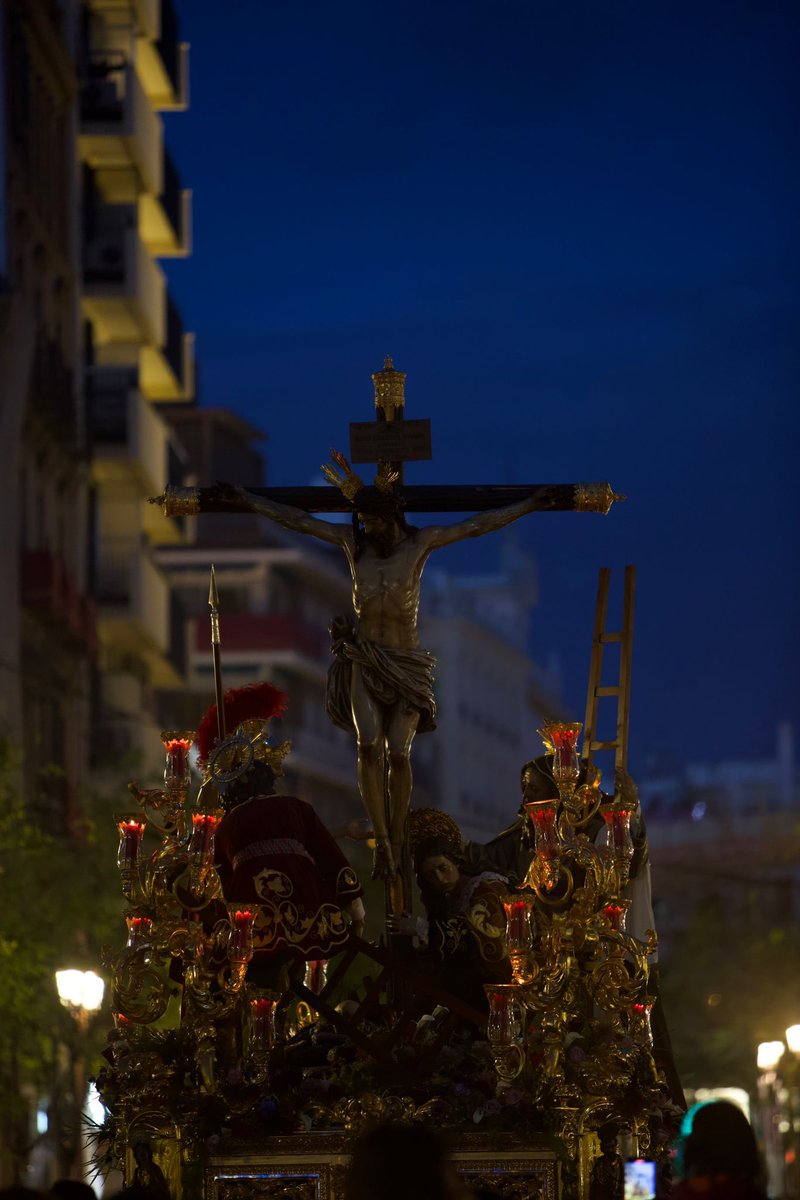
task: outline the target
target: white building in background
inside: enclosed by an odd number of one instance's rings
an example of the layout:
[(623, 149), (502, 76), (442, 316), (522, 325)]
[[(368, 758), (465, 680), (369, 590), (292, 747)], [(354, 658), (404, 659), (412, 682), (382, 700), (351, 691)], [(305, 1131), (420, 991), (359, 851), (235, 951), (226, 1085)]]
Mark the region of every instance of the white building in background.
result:
[(800, 806), (800, 782), (796, 763), (793, 725), (789, 722), (781, 722), (777, 728), (774, 758), (759, 760), (725, 760), (715, 763), (691, 763), (687, 765), (673, 765), (665, 769), (651, 768), (640, 783), (640, 794), (650, 820), (673, 821), (690, 820), (697, 822), (714, 817), (766, 815)]
[(536, 732), (544, 720), (567, 717), (560, 699), (559, 673), (539, 667), (528, 653), (531, 614), (539, 598), (535, 560), (520, 549), (515, 530), (497, 536), (499, 566), (496, 572), (457, 577), (430, 567), (424, 579), (420, 621), (421, 643), (437, 657), (437, 732), (417, 738), (414, 750), (415, 779), (425, 783), (438, 805), (453, 815), (469, 840), (486, 841), (514, 820), (520, 801), (520, 771), (523, 764), (540, 753), (541, 743)]

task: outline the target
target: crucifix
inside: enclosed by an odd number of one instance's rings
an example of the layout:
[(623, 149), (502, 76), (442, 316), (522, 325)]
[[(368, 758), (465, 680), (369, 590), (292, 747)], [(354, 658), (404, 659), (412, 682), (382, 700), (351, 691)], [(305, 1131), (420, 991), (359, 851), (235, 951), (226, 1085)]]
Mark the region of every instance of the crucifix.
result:
[[(383, 370), (373, 375), (377, 421), (350, 425), (351, 461), (378, 463), (374, 485), (366, 486), (343, 455), (333, 452), (334, 466), (323, 468), (333, 486), (244, 489), (223, 483), (204, 488), (172, 488), (156, 499), (168, 516), (218, 512), (257, 512), (289, 529), (339, 546), (346, 555), (352, 578), (352, 613), (334, 618), (330, 627), (334, 660), (329, 672), (326, 699), (327, 713), (336, 724), (356, 733), (358, 756), (358, 786), (376, 838), (374, 876), (393, 881), (403, 849), (412, 785), (410, 751), (415, 734), (435, 728), (434, 657), (419, 646), (417, 625), (422, 571), (430, 553), (440, 547), (498, 530), (530, 512), (575, 510), (607, 513), (618, 497), (608, 484), (547, 484), (408, 487), (401, 482), (404, 462), (431, 458), (429, 421), (404, 420), (404, 375), (387, 358)], [(470, 512), (474, 515), (453, 524), (413, 527), (406, 522), (407, 512)], [(311, 515), (322, 512), (351, 512), (352, 526), (331, 523)]]

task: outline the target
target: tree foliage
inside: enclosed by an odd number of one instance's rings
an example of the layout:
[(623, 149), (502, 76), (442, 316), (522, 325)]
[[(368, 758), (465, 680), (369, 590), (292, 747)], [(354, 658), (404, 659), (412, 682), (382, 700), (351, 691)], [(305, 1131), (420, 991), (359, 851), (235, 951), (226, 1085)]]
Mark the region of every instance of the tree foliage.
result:
[(787, 1026), (800, 1020), (797, 982), (800, 977), (800, 930), (789, 912), (764, 915), (758, 897), (732, 914), (731, 907), (721, 896), (710, 896), (697, 905), (685, 929), (680, 933), (661, 967), (662, 994), (679, 1072), (684, 1087), (737, 1086), (752, 1090), (755, 1084), (757, 1044), (782, 1037)]
[[(29, 1148), (28, 1110), (37, 1097), (53, 1097), (64, 1074), (64, 1049), (78, 1034), (73, 1020), (60, 1005), (55, 986), (55, 971), (65, 967), (97, 970), (100, 944), (118, 941), (122, 905), (116, 876), (114, 831), (108, 804), (86, 796), (80, 801), (81, 825), (58, 837), (34, 822), (20, 795), (17, 755), (7, 744), (0, 744), (0, 1120), (6, 1152), (23, 1161)], [(94, 1046), (81, 1047), (91, 1054)]]

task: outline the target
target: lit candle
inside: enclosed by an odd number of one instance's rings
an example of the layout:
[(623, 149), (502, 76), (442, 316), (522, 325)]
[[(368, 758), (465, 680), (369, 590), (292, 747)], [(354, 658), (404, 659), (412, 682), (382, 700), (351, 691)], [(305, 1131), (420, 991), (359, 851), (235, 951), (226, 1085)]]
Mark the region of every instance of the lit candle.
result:
[(213, 861), (216, 830), (221, 820), (221, 815), (214, 813), (194, 813), (192, 817), (193, 826), (189, 849), (191, 859), (203, 865), (209, 864)]
[(141, 840), (147, 823), (145, 819), (135, 816), (126, 816), (116, 819), (120, 835), (117, 859), (117, 865), (121, 868), (135, 868), (137, 862)]
[(250, 1029), (250, 1045), (251, 1051), (268, 1051), (271, 1047), (273, 1039), (273, 1014), (276, 1001), (261, 997), (250, 1001), (251, 1018)]
[(194, 736), (191, 732), (166, 731), (161, 735), (166, 754), (166, 761), (164, 775), (164, 780), (167, 787), (174, 789), (184, 789), (188, 787), (191, 777), (188, 753)]
[(558, 836), (556, 807), (550, 799), (542, 801), (529, 801), (525, 803), (525, 808), (533, 824), (536, 854), (541, 858), (550, 860), (557, 857), (560, 852), (560, 845)]
[(243, 909), (235, 908), (232, 914), (231, 929), (229, 944), (229, 959), (237, 961), (248, 961), (252, 958), (253, 950), (253, 929), (254, 913), (249, 909)]
[(624, 923), (625, 907), (610, 901), (605, 907), (603, 911), (609, 922), (613, 931), (617, 932), (624, 927)]
[(125, 918), (128, 929), (128, 947), (132, 947), (146, 944), (149, 940), (152, 927), (152, 920), (146, 916), (132, 915)]
[(606, 846), (609, 851), (616, 856), (625, 857), (633, 854), (633, 846), (630, 833), (631, 812), (611, 805), (603, 808), (601, 812), (606, 828)]
[(560, 790), (571, 794), (580, 773), (580, 765), (577, 746), (582, 727), (581, 723), (553, 723), (545, 726), (544, 732), (553, 747), (553, 776)]

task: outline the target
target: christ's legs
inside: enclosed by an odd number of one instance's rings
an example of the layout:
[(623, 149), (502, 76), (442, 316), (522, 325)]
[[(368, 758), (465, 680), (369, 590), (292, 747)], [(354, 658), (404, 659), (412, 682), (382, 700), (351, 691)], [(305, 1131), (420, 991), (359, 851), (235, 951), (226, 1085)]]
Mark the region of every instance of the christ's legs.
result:
[(352, 668), (351, 699), (353, 718), (357, 736), (358, 758), (358, 783), (363, 802), (371, 822), (376, 844), (374, 877), (394, 876), (395, 870), (387, 822), (384, 788), (385, 754), (385, 739), (382, 707), (375, 702), (364, 684), (359, 666), (355, 663)]
[(388, 781), (390, 824), (390, 840), (395, 861), (399, 861), (402, 852), (412, 789), (412, 775), (410, 759), (410, 752), (421, 714), (416, 711), (408, 712), (398, 705), (391, 713), (387, 733), (387, 742), (389, 762), (389, 776)]

